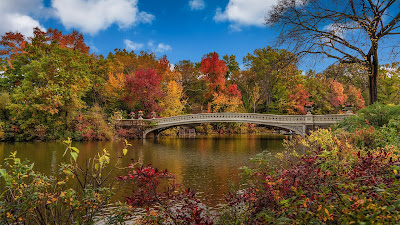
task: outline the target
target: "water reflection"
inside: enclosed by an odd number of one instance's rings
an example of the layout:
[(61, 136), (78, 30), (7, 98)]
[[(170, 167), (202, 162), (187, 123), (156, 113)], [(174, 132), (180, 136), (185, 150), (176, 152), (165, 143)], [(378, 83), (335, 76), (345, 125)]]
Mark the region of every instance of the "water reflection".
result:
[[(273, 152), (278, 152), (282, 150), (282, 140), (272, 140), (256, 135), (243, 135), (238, 136), (181, 139), (175, 138), (170, 138), (160, 139), (156, 141), (150, 140), (137, 140), (131, 141), (132, 146), (128, 152), (127, 156), (122, 159), (122, 165), (127, 165), (134, 160), (144, 164), (149, 164), (160, 169), (167, 169), (171, 172), (176, 175), (177, 182), (196, 190), (200, 198), (207, 201), (209, 204), (214, 205), (218, 203), (229, 189), (230, 185), (239, 181), (238, 173), (240, 172), (238, 168), (246, 164), (250, 158), (256, 154), (266, 150)], [(28, 158), (30, 161), (35, 163), (35, 169), (46, 174), (54, 174), (58, 173), (58, 165), (62, 162), (68, 160), (67, 156), (63, 157), (65, 147), (62, 143), (53, 142), (49, 143), (16, 143), (10, 144), (0, 143), (0, 163), (3, 163), (5, 157), (9, 156), (10, 152), (18, 151), (17, 156), (23, 159)], [(115, 159), (119, 156), (121, 156), (124, 145), (122, 141), (112, 141), (108, 142), (103, 142), (73, 143), (73, 145), (80, 149), (80, 154), (78, 158), (79, 163), (85, 164), (87, 159), (93, 157), (98, 153), (106, 149), (111, 153), (111, 157)], [(129, 195), (129, 190), (127, 186), (122, 195)]]

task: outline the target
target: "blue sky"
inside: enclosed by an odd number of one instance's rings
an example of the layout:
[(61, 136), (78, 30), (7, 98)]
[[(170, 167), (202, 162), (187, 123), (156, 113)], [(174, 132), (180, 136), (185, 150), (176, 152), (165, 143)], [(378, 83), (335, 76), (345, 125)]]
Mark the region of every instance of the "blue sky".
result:
[(86, 43), (90, 46), (92, 52), (106, 56), (116, 48), (138, 51), (145, 50), (156, 52), (158, 57), (166, 54), (172, 63), (187, 59), (196, 62), (200, 61), (203, 55), (214, 51), (222, 55), (236, 55), (237, 61), (241, 64), (244, 56), (258, 48), (263, 48), (274, 43), (274, 31), (263, 25), (264, 17), (270, 8), (276, 1), (272, 0), (135, 0), (0, 0), (0, 20), (4, 22), (0, 23), (0, 33), (3, 34), (8, 31), (18, 31), (26, 35), (30, 35), (33, 27), (39, 26), (43, 29), (56, 28), (68, 33), (75, 29), (84, 34)]

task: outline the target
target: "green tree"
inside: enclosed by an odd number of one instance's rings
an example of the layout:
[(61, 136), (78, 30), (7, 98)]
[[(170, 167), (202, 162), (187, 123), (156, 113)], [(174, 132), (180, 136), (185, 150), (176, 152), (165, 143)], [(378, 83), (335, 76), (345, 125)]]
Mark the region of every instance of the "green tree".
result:
[(74, 118), (85, 105), (82, 98), (91, 87), (91, 69), (95, 63), (94, 58), (88, 55), (89, 48), (84, 44), (82, 35), (76, 32), (68, 35), (62, 35), (59, 31), (50, 29), (47, 33), (35, 27), (33, 37), (23, 38), (17, 33), (6, 33), (1, 39), (0, 44), (2, 48), (1, 57), (8, 62), (3, 64), (4, 71), (2, 75), (1, 82), (10, 94), (10, 102), (6, 108), (10, 114), (8, 122), (12, 128), (13, 132), (18, 140), (31, 140), (39, 137), (52, 139), (66, 136), (68, 131), (72, 131)]
[(236, 60), (236, 56), (234, 55), (224, 55), (223, 57), (223, 61), (224, 61), (228, 70), (227, 70), (225, 78), (228, 79), (232, 76), (233, 73), (236, 73), (240, 71), (240, 68), (238, 62)]
[(207, 90), (207, 88), (205, 80), (200, 78), (201, 74), (199, 70), (199, 66), (189, 60), (183, 60), (176, 63), (176, 64), (174, 69), (181, 74), (181, 81), (183, 89), (183, 94), (187, 100), (187, 104), (188, 108), (186, 109), (188, 112), (199, 111), (201, 106), (205, 104), (205, 100), (204, 95)]
[(244, 58), (244, 62), (247, 67), (254, 75), (255, 83), (259, 84), (264, 105), (264, 112), (270, 112), (270, 107), (274, 100), (278, 92), (282, 91), (282, 84), (289, 81), (294, 77), (295, 77), (300, 73), (297, 69), (297, 64), (298, 60), (295, 55), (285, 50), (281, 49), (274, 49), (270, 47), (260, 49), (256, 49), (253, 54), (249, 54)]
[(90, 56), (76, 51), (55, 46), (48, 46), (43, 49), (35, 49), (40, 57), (32, 57), (24, 55), (17, 57), (14, 62), (19, 60), (23, 61), (27, 60), (32, 62), (17, 70), (11, 69), (6, 71), (5, 76), (16, 76), (23, 74), (24, 79), (21, 80), (21, 84), (15, 87), (11, 95), (11, 104), (9, 105), (12, 121), (17, 127), (19, 132), (23, 134), (23, 138), (28, 140), (36, 138), (38, 129), (44, 130), (47, 135), (53, 136), (52, 138), (59, 138), (65, 135), (65, 131), (72, 131), (72, 121), (79, 112), (85, 105), (82, 98), (92, 83), (89, 78), (91, 72), (89, 66), (91, 62)]
[(399, 68), (397, 63), (393, 63), (395, 64), (382, 66), (379, 74), (379, 84), (380, 84), (378, 88), (378, 101), (385, 104), (394, 104), (399, 105), (400, 103), (400, 68)]

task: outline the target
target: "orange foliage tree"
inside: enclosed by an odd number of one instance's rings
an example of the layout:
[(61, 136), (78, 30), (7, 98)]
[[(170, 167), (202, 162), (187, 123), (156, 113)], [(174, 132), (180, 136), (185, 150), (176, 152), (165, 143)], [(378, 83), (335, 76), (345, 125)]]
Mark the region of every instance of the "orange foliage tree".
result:
[(306, 106), (311, 106), (312, 104), (313, 103), (307, 100), (311, 96), (305, 88), (303, 84), (298, 84), (296, 88), (293, 93), (289, 95), (289, 103), (287, 107), (289, 114), (306, 114), (305, 107)]
[(331, 105), (336, 108), (339, 107), (344, 107), (348, 97), (347, 96), (344, 92), (344, 89), (342, 84), (334, 80), (330, 80), (331, 95), (330, 100)]

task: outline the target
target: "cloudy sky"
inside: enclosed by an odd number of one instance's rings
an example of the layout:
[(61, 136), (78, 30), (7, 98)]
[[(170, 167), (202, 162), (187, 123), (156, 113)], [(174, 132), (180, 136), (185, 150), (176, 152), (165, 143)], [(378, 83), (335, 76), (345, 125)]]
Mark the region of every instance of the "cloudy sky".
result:
[(56, 28), (68, 33), (75, 29), (84, 34), (86, 42), (91, 48), (92, 52), (106, 56), (116, 48), (131, 50), (138, 52), (142, 50), (155, 52), (159, 56), (166, 54), (172, 63), (187, 59), (195, 62), (200, 61), (202, 56), (210, 52), (217, 52), (221, 55), (230, 54), (237, 55), (237, 60), (241, 65), (244, 56), (258, 48), (262, 48), (273, 44), (274, 31), (267, 28), (264, 24), (264, 17), (275, 1), (271, 0), (0, 0), (0, 34), (10, 31), (18, 31), (28, 36), (32, 34), (32, 28), (37, 26), (43, 29)]

